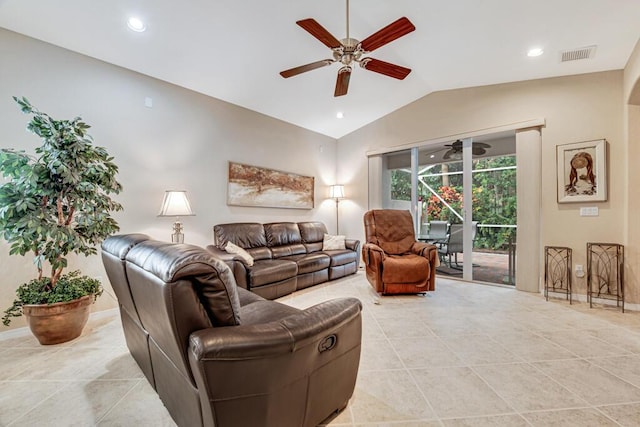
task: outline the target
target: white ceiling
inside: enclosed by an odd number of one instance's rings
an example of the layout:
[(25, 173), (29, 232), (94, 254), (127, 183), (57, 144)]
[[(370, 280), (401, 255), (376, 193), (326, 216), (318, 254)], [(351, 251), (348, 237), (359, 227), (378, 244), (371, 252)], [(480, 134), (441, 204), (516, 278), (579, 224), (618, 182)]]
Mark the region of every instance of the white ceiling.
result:
[[(192, 0), (179, 2), (171, 0), (0, 0), (0, 26), (29, 36), (218, 98), (335, 138), (339, 138), (433, 91), (623, 68), (640, 36), (640, 0), (350, 0), (350, 36), (361, 40), (400, 17), (407, 16), (416, 27), (415, 31), (375, 51), (368, 56), (411, 68), (413, 73), (401, 81), (359, 68), (354, 68), (348, 95), (333, 98), (338, 63), (284, 80), (278, 73), (286, 69), (331, 57), (329, 49), (296, 24), (297, 20), (312, 17), (339, 39), (346, 37), (345, 0)], [(592, 59), (560, 63), (560, 51), (597, 45), (596, 53)], [(129, 15), (139, 16), (148, 24), (147, 32), (136, 33), (128, 29), (125, 22)], [(525, 53), (533, 46), (541, 46), (545, 52), (541, 57), (529, 58)], [(344, 119), (336, 119), (336, 111), (344, 111)]]

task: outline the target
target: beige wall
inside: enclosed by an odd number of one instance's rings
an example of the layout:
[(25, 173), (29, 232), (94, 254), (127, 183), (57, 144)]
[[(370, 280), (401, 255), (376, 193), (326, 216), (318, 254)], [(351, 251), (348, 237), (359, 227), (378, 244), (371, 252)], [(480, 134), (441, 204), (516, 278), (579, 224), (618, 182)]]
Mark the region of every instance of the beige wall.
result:
[[(559, 245), (572, 247), (574, 251), (574, 264), (586, 264), (586, 241), (626, 242), (624, 223), (626, 200), (626, 145), (623, 133), (623, 71), (614, 71), (583, 75), (537, 80), (432, 93), (357, 131), (340, 139), (338, 145), (338, 179), (346, 184), (349, 204), (345, 203), (342, 210), (341, 227), (345, 233), (363, 238), (362, 216), (367, 209), (367, 151), (457, 135), (534, 119), (544, 119), (547, 125), (542, 130), (541, 175), (530, 179), (540, 179), (541, 190), (540, 247), (536, 249), (541, 255), (543, 245)], [(582, 204), (557, 204), (556, 199), (555, 149), (557, 145), (606, 138), (609, 144), (609, 198), (607, 202)], [(599, 217), (579, 217), (580, 206), (598, 206)], [(577, 292), (584, 294), (586, 290), (585, 279), (578, 279), (576, 283)], [(633, 302), (640, 302), (636, 297)]]
[[(634, 50), (624, 70), (624, 90), (623, 99), (625, 103), (624, 131), (627, 144), (627, 174), (626, 181), (633, 184), (640, 182), (640, 170), (637, 166), (637, 161), (640, 157), (640, 40)], [(636, 185), (627, 185), (626, 223), (627, 227), (626, 233), (628, 237), (626, 249), (626, 275), (628, 283), (640, 283), (640, 214), (640, 188)], [(629, 289), (628, 296), (630, 300), (640, 301), (640, 285)]]
[[(116, 216), (123, 232), (144, 232), (163, 240), (170, 239), (172, 219), (156, 217), (165, 189), (187, 189), (196, 216), (183, 219), (187, 243), (205, 245), (212, 242), (212, 226), (217, 223), (239, 221), (321, 220), (326, 223), (330, 231), (335, 231), (335, 203), (326, 199), (329, 185), (335, 182), (336, 141), (332, 139), (233, 105), (191, 91), (0, 29), (0, 147), (16, 147), (32, 151), (39, 141), (24, 130), (29, 117), (19, 111), (11, 96), (26, 96), (40, 109), (57, 118), (72, 118), (80, 114), (92, 127), (90, 131), (96, 143), (106, 147), (120, 168), (119, 179), (125, 189), (117, 198), (124, 206), (124, 212)], [(231, 160), (315, 177), (315, 209), (308, 210), (231, 207), (226, 205), (226, 185), (227, 163)], [(8, 256), (8, 244), (0, 241), (0, 270), (4, 276), (0, 283), (0, 308), (5, 309), (13, 299), (15, 286), (35, 276), (35, 270), (29, 258)], [(105, 277), (99, 257), (81, 258), (73, 262), (72, 268), (80, 268), (88, 275)], [(106, 294), (94, 309), (115, 307), (113, 296)], [(153, 108), (144, 107), (145, 96), (153, 98)], [(12, 327), (25, 325), (20, 319), (13, 322)]]

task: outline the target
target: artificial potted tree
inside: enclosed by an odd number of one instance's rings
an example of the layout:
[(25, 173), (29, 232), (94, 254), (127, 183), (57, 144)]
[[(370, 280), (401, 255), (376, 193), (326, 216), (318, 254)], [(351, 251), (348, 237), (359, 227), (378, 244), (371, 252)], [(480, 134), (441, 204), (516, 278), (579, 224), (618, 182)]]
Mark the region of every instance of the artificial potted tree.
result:
[[(103, 291), (98, 280), (82, 275), (77, 270), (63, 275), (69, 254), (95, 255), (99, 242), (120, 228), (110, 214), (123, 208), (109, 196), (119, 193), (122, 187), (116, 180), (118, 168), (103, 147), (94, 146), (91, 136), (87, 134), (88, 125), (79, 117), (69, 120), (56, 120), (32, 106), (28, 99), (14, 97), (23, 113), (33, 115), (26, 128), (41, 138), (42, 144), (35, 149), (35, 156), (12, 149), (0, 149), (0, 173), (5, 179), (0, 186), (0, 234), (10, 245), (10, 255), (33, 254), (38, 277), (19, 286), (16, 292), (17, 298), (4, 314), (3, 323), (8, 326), (12, 317), (25, 315), (31, 330), (41, 344), (54, 344), (68, 341), (79, 336), (88, 318), (90, 306)], [(45, 277), (44, 268), (50, 268), (50, 275)]]

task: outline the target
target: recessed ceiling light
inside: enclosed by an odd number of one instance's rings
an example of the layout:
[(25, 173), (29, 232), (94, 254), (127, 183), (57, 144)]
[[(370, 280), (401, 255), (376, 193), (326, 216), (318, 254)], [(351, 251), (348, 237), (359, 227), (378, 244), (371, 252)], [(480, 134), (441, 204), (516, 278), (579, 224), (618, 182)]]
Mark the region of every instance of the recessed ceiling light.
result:
[(337, 112), (336, 117), (336, 118), (341, 119), (345, 116), (344, 115), (343, 112)]
[(136, 32), (142, 32), (146, 30), (146, 26), (143, 21), (136, 17), (130, 17), (127, 22), (127, 26), (132, 30)]
[(544, 52), (542, 48), (532, 48), (527, 52), (527, 56), (532, 57), (536, 57), (542, 55)]
[(435, 154), (431, 154), (430, 157), (431, 159), (435, 158)]

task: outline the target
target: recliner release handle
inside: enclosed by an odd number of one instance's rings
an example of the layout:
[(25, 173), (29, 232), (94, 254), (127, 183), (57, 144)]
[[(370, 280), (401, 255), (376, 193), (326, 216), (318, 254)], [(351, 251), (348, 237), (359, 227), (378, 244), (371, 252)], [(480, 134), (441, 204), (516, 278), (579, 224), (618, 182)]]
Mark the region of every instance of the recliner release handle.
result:
[(318, 348), (319, 352), (321, 353), (325, 351), (330, 350), (335, 347), (335, 346), (337, 342), (337, 338), (335, 334), (333, 334), (326, 337), (319, 343)]

